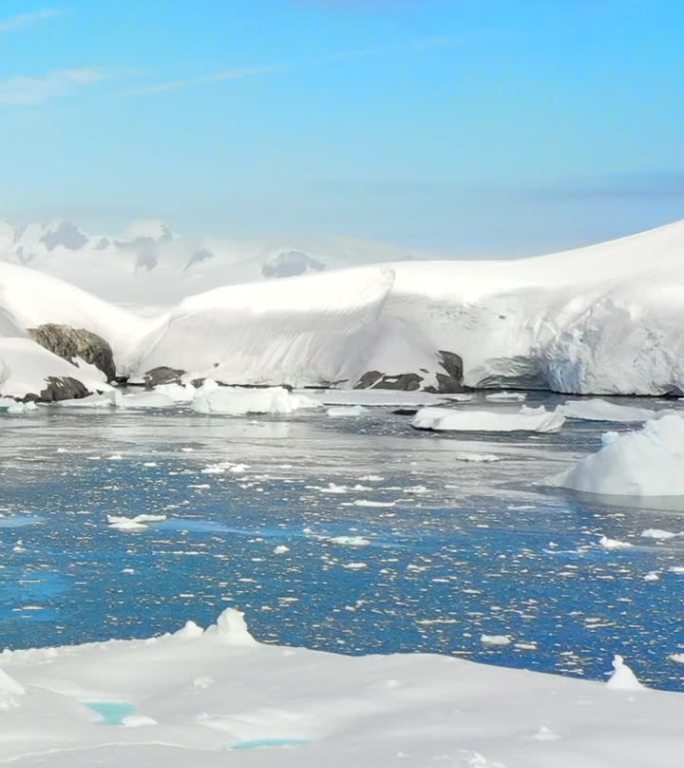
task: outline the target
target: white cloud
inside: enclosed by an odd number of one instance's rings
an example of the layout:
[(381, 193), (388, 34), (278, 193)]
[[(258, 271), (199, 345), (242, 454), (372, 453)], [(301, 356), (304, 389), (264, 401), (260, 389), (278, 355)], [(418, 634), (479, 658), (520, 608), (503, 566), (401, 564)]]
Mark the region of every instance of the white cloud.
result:
[(86, 68), (63, 70), (56, 70), (39, 77), (17, 76), (0, 81), (0, 105), (31, 105), (38, 104), (69, 93), (78, 88), (100, 81), (104, 76), (98, 69)]
[(194, 86), (242, 78), (273, 72), (276, 67), (266, 66), (248, 67), (234, 69), (220, 72), (196, 78), (177, 80), (140, 88), (133, 92), (137, 94), (161, 92), (182, 89)]
[(4, 34), (37, 24), (41, 22), (63, 14), (62, 10), (55, 8), (50, 8), (17, 15), (4, 19), (0, 19), (0, 34)]

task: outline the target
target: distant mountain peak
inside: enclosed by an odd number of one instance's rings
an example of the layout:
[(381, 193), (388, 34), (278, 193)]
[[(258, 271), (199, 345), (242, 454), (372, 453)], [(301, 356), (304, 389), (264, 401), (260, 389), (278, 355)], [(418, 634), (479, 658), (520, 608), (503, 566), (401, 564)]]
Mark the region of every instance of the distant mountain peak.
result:
[(262, 276), (266, 278), (280, 278), (291, 277), (325, 270), (326, 266), (322, 263), (313, 259), (301, 251), (295, 250), (283, 249), (273, 254), (263, 262), (261, 270)]

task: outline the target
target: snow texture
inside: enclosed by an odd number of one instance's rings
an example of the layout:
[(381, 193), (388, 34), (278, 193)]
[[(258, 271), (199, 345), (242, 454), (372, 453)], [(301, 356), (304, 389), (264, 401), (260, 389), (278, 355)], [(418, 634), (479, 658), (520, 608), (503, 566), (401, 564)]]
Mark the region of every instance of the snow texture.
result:
[(191, 621), (176, 633), (145, 640), (107, 642), (75, 647), (6, 652), (0, 655), (0, 712), (3, 723), (0, 758), (3, 763), (64, 768), (131, 765), (152, 768), (217, 768), (225, 765), (291, 768), (360, 766), (422, 768), (430, 766), (532, 768), (555, 766), (618, 768), (652, 765), (661, 768), (680, 768), (684, 696), (643, 689), (620, 657), (614, 659), (614, 671), (607, 684), (482, 665), (451, 657), (420, 654), (355, 657), (260, 644), (251, 636), (242, 614), (230, 608), (206, 631)]

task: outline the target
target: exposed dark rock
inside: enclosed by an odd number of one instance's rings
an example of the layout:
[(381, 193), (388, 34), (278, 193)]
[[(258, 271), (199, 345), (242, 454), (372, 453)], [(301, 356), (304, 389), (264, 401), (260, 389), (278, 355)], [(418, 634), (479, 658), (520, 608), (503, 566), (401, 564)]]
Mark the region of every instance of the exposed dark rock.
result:
[(294, 251), (282, 251), (272, 256), (263, 263), (261, 270), (262, 276), (266, 278), (283, 278), (318, 272), (325, 270), (325, 265), (313, 259), (301, 251), (292, 250)]
[(399, 408), (392, 411), (393, 414), (403, 416), (415, 416), (419, 410), (416, 408)]
[(27, 330), (28, 336), (37, 343), (60, 357), (71, 362), (77, 357), (95, 366), (104, 373), (108, 381), (114, 380), (116, 373), (112, 350), (108, 342), (96, 334), (84, 329), (76, 329), (68, 325), (50, 324), (46, 324)]
[(42, 402), (47, 403), (70, 399), (79, 399), (91, 394), (84, 384), (78, 380), (72, 377), (46, 377), (47, 385), (39, 394), (29, 393), (22, 400), (27, 401)]
[(185, 374), (185, 370), (164, 366), (159, 366), (144, 373), (144, 379), (146, 387), (151, 388), (161, 385), (168, 384), (181, 384), (181, 377)]
[(354, 387), (356, 389), (366, 389), (370, 388), (387, 390), (408, 391), (415, 391), (419, 389), (423, 377), (415, 373), (406, 373), (395, 375), (389, 375), (381, 373), (377, 371), (369, 371), (362, 376)]
[(462, 358), (455, 353), (443, 350), (438, 351), (439, 359), (439, 363), (446, 373), (437, 372), (435, 376), (437, 380), (436, 386), (425, 387), (425, 391), (441, 394), (449, 394), (463, 392), (463, 365)]

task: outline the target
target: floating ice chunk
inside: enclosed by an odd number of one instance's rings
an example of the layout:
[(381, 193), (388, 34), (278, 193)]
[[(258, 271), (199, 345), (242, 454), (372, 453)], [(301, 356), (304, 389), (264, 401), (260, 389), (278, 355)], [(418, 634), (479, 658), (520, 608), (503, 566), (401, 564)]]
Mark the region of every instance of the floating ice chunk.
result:
[(482, 463), (491, 463), (500, 461), (500, 457), (494, 454), (488, 454), (464, 452), (457, 452), (452, 455), (454, 460), (463, 462)]
[(615, 655), (612, 664), (614, 670), (606, 684), (610, 688), (615, 690), (634, 691), (643, 689), (644, 687), (638, 680), (632, 670), (624, 662), (623, 656)]
[(358, 405), (354, 405), (350, 406), (337, 406), (329, 407), (326, 412), (329, 417), (356, 417), (364, 415), (367, 411), (366, 407)]
[(527, 396), (526, 393), (501, 391), (485, 395), (485, 400), (496, 402), (524, 402)]
[(672, 566), (668, 568), (668, 572), (678, 575), (684, 575), (684, 566)]
[(651, 571), (644, 575), (644, 581), (651, 582), (659, 581), (660, 580), (660, 576), (658, 572), (654, 571)]
[(283, 387), (249, 388), (233, 387), (222, 387), (206, 389), (203, 387), (197, 390), (191, 406), (192, 410), (198, 413), (209, 414), (235, 415), (260, 414), (290, 414), (300, 409), (321, 408), (320, 402), (304, 395), (294, 394)]
[(142, 531), (147, 529), (150, 523), (164, 522), (168, 516), (162, 515), (141, 514), (131, 518), (121, 516), (107, 515), (108, 526), (121, 531)]
[(653, 528), (645, 529), (640, 535), (645, 538), (649, 538), (657, 540), (668, 540), (684, 534), (680, 533), (676, 533), (661, 529)]
[(557, 409), (549, 413), (543, 406), (536, 409), (523, 407), (517, 412), (492, 410), (492, 411), (469, 409), (460, 410), (436, 407), (423, 408), (417, 413), (412, 423), (415, 428), (424, 430), (445, 431), (507, 432), (524, 431), (545, 433), (556, 432), (560, 430), (565, 420), (564, 415)]
[(273, 553), (277, 555), (284, 554), (290, 551), (290, 548), (284, 545), (278, 545), (274, 548)]
[(600, 398), (585, 400), (568, 401), (559, 407), (566, 418), (590, 421), (619, 422), (627, 423), (634, 422), (643, 422), (656, 417), (656, 412), (652, 410), (615, 404)]
[(512, 639), (509, 635), (491, 635), (483, 634), (480, 639), (481, 643), (485, 645), (498, 646), (506, 646), (512, 643)]
[(389, 502), (376, 501), (370, 500), (360, 499), (353, 502), (353, 506), (361, 507), (374, 508), (387, 508), (394, 507), (396, 503), (395, 501)]
[(362, 547), (368, 546), (372, 543), (367, 538), (360, 536), (339, 536), (333, 537), (327, 539), (330, 543), (347, 546)]
[(195, 396), (196, 388), (190, 384), (182, 385), (172, 383), (155, 386), (154, 391), (168, 397), (176, 403), (191, 403)]
[(684, 496), (684, 418), (674, 414), (669, 414), (659, 419), (648, 421), (641, 430), (622, 434), (608, 433), (604, 437), (604, 445), (598, 452), (587, 457), (571, 468), (550, 480), (549, 484), (588, 493), (628, 496)]
[(128, 408), (172, 408), (176, 401), (168, 395), (159, 391), (149, 391), (124, 396), (122, 406)]
[(600, 546), (605, 549), (610, 550), (623, 549), (630, 548), (633, 546), (631, 543), (614, 539), (609, 538), (604, 535), (602, 535), (599, 541)]
[(668, 655), (668, 659), (671, 661), (678, 664), (684, 664), (684, 653), (676, 653)]

